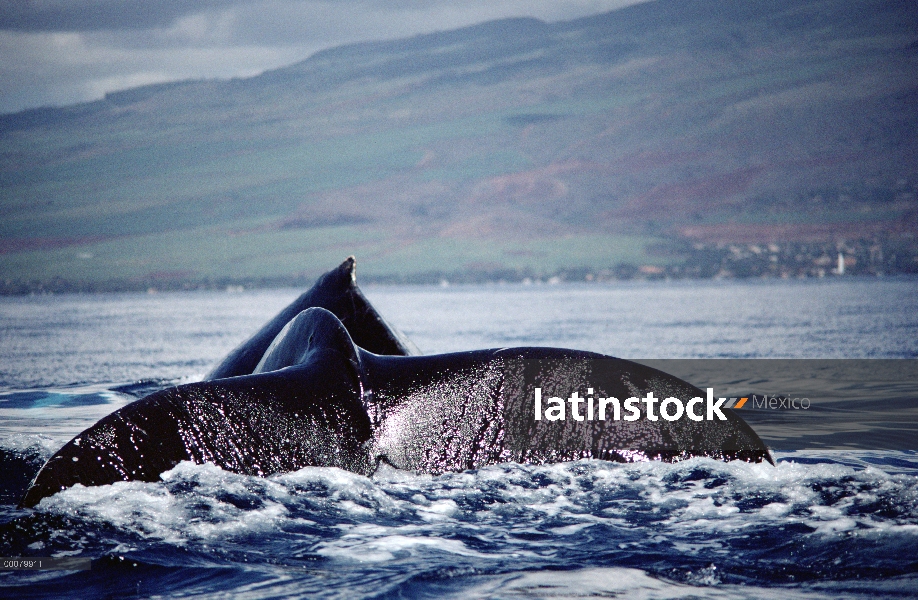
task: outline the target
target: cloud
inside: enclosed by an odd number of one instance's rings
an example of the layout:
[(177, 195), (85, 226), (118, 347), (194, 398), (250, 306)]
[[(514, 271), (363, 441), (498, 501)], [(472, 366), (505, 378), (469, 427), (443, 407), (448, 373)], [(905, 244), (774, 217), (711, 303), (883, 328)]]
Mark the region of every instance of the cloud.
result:
[(184, 0), (0, 0), (0, 30), (31, 32), (69, 32), (111, 30), (131, 30), (167, 26), (180, 17), (213, 8), (237, 4), (240, 0), (196, 0), (192, 2)]
[(549, 21), (566, 20), (619, 8), (643, 0), (463, 0), (237, 0), (0, 0), (0, 113), (36, 106), (67, 104), (98, 99), (108, 92), (144, 84), (187, 79), (243, 77), (297, 62), (322, 49), (353, 42), (392, 39), (457, 28), (499, 18), (527, 16)]

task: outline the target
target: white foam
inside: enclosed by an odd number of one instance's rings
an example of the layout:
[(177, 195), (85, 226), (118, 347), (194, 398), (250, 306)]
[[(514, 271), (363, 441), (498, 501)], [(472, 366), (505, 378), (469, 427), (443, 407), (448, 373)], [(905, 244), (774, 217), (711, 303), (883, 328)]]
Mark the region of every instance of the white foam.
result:
[[(258, 479), (255, 493), (247, 487), (255, 478), (232, 474), (212, 465), (197, 465), (186, 462), (161, 475), (165, 483), (119, 482), (110, 485), (87, 487), (78, 484), (53, 496), (42, 499), (38, 508), (91, 520), (101, 521), (148, 538), (157, 539), (176, 545), (182, 545), (191, 540), (219, 539), (275, 529), (287, 519), (287, 507), (270, 499), (270, 494), (265, 493), (272, 485), (270, 481)], [(173, 494), (166, 484), (177, 481), (198, 484), (193, 496)], [(256, 498), (256, 508), (240, 508), (229, 502), (219, 498), (228, 494)], [(283, 488), (273, 489), (274, 495), (285, 495)]]
[[(537, 540), (546, 535), (555, 536), (548, 547), (579, 542), (595, 525), (653, 534), (622, 543), (627, 547), (658, 543), (689, 554), (718, 553), (723, 540), (761, 530), (799, 524), (809, 529), (793, 535), (820, 538), (855, 535), (876, 538), (918, 535), (918, 477), (834, 464), (805, 465), (783, 462), (777, 466), (692, 459), (676, 464), (652, 462), (623, 465), (597, 461), (544, 465), (501, 465), (435, 477), (402, 472), (389, 468), (371, 478), (334, 468), (312, 467), (268, 478), (237, 475), (211, 465), (181, 463), (155, 483), (127, 482), (89, 488), (78, 485), (40, 502), (40, 510), (100, 521), (143, 536), (179, 545), (192, 541), (228, 539), (249, 534), (284, 532), (306, 524), (320, 528), (321, 543), (312, 550), (323, 556), (360, 561), (385, 561), (422, 552), (444, 552), (467, 556), (522, 556), (540, 552)], [(470, 536), (499, 551), (483, 554), (463, 541)], [(899, 516), (878, 515), (872, 507), (878, 501), (894, 508)], [(714, 540), (698, 539), (712, 532)]]
[(319, 555), (332, 558), (345, 559), (360, 562), (379, 562), (393, 560), (402, 555), (413, 555), (422, 550), (427, 551), (431, 550), (469, 557), (484, 558), (498, 558), (499, 555), (492, 556), (471, 550), (461, 541), (436, 537), (412, 535), (380, 535), (367, 538), (365, 530), (349, 534), (333, 542), (320, 543), (314, 550)]
[(3, 449), (9, 450), (21, 454), (34, 454), (45, 460), (55, 453), (61, 446), (60, 440), (50, 436), (42, 434), (35, 434), (15, 433), (3, 438), (2, 443)]

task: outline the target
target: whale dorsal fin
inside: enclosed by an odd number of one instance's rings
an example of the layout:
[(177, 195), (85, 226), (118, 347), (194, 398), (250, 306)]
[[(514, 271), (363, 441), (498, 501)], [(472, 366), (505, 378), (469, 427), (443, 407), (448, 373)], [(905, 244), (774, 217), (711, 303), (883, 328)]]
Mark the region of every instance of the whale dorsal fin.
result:
[(302, 311), (314, 307), (320, 307), (328, 310), (338, 318), (358, 346), (375, 354), (388, 355), (416, 355), (421, 353), (404, 335), (388, 324), (363, 295), (356, 283), (355, 259), (352, 255), (334, 269), (321, 276), (312, 287), (284, 309), (250, 338), (227, 355), (221, 362), (205, 379), (210, 380), (251, 374), (262, 358), (268, 347), (285, 326)]
[(313, 289), (317, 291), (312, 300), (315, 306), (326, 308), (339, 318), (357, 346), (375, 354), (408, 356), (421, 354), (420, 350), (402, 333), (386, 321), (365, 297), (356, 282), (356, 259), (351, 255), (341, 265), (322, 276)]

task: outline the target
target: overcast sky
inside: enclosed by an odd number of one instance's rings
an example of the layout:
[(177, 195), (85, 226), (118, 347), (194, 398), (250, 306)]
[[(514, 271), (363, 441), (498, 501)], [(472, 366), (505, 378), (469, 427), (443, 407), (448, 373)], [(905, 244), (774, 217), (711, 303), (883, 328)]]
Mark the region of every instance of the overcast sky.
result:
[(612, 10), (641, 0), (125, 0), (0, 0), (0, 114), (45, 105), (64, 105), (101, 98), (107, 92), (145, 84), (193, 78), (222, 78), (253, 75), (302, 60), (319, 50), (351, 42), (399, 38), (434, 31), (451, 29), (503, 17), (530, 16), (547, 21), (566, 20)]

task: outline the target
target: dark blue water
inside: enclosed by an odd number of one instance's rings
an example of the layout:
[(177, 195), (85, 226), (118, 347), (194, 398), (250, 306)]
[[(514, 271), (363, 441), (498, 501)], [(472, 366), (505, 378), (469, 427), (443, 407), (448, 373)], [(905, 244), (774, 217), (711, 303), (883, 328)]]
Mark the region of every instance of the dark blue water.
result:
[[(733, 597), (766, 598), (914, 597), (918, 588), (918, 454), (904, 450), (776, 451), (777, 467), (694, 459), (677, 464), (647, 463), (623, 465), (591, 461), (542, 466), (508, 464), (432, 478), (384, 468), (369, 479), (332, 468), (311, 468), (265, 479), (232, 474), (208, 465), (181, 464), (156, 483), (127, 482), (92, 488), (76, 487), (46, 499), (34, 511), (15, 508), (18, 498), (44, 459), (98, 418), (157, 387), (197, 379), (222, 355), (296, 295), (290, 291), (9, 298), (0, 301), (0, 556), (84, 556), (93, 559), (91, 571), (0, 572), (0, 597), (134, 597), (195, 595), (205, 597), (496, 597)], [(740, 357), (905, 358), (918, 356), (918, 280), (843, 280), (759, 283), (729, 282), (427, 288), (366, 288), (377, 308), (427, 352), (515, 345), (549, 345), (590, 350), (631, 358)]]

